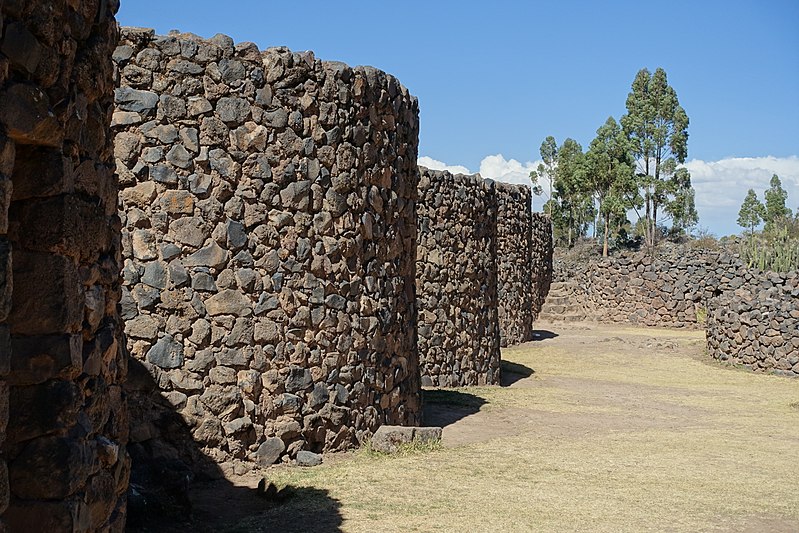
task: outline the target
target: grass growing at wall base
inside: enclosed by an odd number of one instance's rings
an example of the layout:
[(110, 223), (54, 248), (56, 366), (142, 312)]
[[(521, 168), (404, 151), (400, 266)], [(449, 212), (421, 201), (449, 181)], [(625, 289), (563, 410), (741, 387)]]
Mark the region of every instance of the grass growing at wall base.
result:
[(394, 457), (406, 457), (438, 451), (442, 449), (441, 441), (423, 441), (415, 439), (410, 443), (402, 444), (398, 445), (396, 453), (386, 453), (375, 450), (372, 446), (372, 441), (367, 441), (365, 445), (358, 450), (358, 454), (374, 459), (388, 459)]
[(697, 306), (695, 311), (696, 315), (696, 320), (697, 324), (702, 325), (706, 325), (707, 322), (708, 312), (706, 308), (701, 306)]

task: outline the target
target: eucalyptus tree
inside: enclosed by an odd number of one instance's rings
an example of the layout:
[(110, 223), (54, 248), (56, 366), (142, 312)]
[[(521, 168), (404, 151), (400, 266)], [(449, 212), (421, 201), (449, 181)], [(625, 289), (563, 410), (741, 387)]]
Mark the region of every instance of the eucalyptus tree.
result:
[(602, 218), (603, 238), (603, 256), (607, 257), (611, 223), (626, 219), (627, 210), (637, 205), (638, 192), (634, 179), (634, 164), (630, 143), (622, 129), (612, 116), (596, 131), (597, 135), (591, 142), (586, 156), (587, 172), (587, 180), (597, 204), (597, 214)]
[(553, 212), (553, 205), (554, 199), (553, 195), (554, 183), (556, 174), (558, 155), (558, 148), (554, 136), (548, 136), (542, 143), (539, 150), (542, 161), (537, 167), (537, 169), (530, 172), (530, 177), (533, 184), (533, 191), (537, 196), (543, 194), (543, 187), (541, 182), (544, 181), (548, 184), (548, 200), (546, 205), (550, 208), (546, 211), (552, 218)]
[(577, 237), (584, 235), (587, 224), (593, 216), (593, 208), (587, 173), (586, 159), (580, 144), (573, 139), (567, 138), (558, 150), (554, 186), (555, 194), (561, 205), (561, 211), (566, 220), (566, 242), (569, 247), (573, 244)]
[(775, 173), (770, 180), (770, 187), (764, 192), (765, 203), (764, 214), (763, 218), (765, 222), (765, 231), (771, 231), (792, 214), (791, 210), (786, 206), (787, 196), (787, 191), (783, 188), (780, 178)]
[(762, 221), (766, 214), (764, 206), (757, 197), (756, 193), (753, 189), (749, 189), (747, 195), (744, 200), (739, 211), (737, 222), (739, 226), (750, 230), (750, 237), (753, 237), (755, 229)]
[(670, 216), (677, 227), (686, 227), (697, 221), (689, 173), (682, 168), (678, 173), (678, 164), (684, 163), (687, 156), (688, 116), (680, 104), (675, 90), (668, 84), (666, 72), (660, 67), (653, 74), (644, 68), (637, 73), (626, 101), (627, 114), (621, 117), (621, 125), (627, 137), (632, 142), (632, 151), (636, 164), (636, 176), (644, 209), (644, 236), (647, 247), (652, 251), (657, 239), (658, 216), (661, 209)]

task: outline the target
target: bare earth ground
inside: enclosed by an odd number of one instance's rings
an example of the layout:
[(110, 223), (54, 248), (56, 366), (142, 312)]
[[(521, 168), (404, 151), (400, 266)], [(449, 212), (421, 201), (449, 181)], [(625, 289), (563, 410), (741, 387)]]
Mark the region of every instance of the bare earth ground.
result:
[(260, 476), (253, 475), (207, 486), (195, 493), (196, 516), (192, 531), (250, 531), (419, 531), (764, 532), (799, 532), (799, 381), (716, 365), (705, 358), (703, 332), (592, 325), (536, 324), (541, 339), (503, 352), (503, 386), (425, 391), (427, 424), (445, 426), (441, 449), (387, 457), (365, 452), (326, 457), (324, 466), (308, 469), (277, 467), (264, 471), (267, 478), (288, 489), (283, 502), (265, 502), (252, 491)]

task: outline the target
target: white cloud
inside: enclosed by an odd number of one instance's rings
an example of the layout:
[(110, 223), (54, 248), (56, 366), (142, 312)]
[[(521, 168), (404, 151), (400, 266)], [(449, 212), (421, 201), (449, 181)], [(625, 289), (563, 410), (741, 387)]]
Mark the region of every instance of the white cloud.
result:
[[(728, 158), (717, 161), (690, 160), (685, 165), (691, 173), (693, 185), (696, 191), (696, 204), (699, 215), (699, 226), (707, 229), (719, 236), (738, 233), (742, 230), (736, 223), (739, 208), (750, 187), (757, 192), (759, 198), (763, 201), (763, 192), (769, 185), (772, 174), (778, 174), (788, 194), (788, 207), (796, 210), (799, 205), (799, 157), (794, 156), (779, 158), (770, 156), (749, 158)], [(538, 161), (522, 163), (514, 159), (506, 160), (502, 154), (486, 156), (480, 163), (479, 173), (484, 177), (503, 182), (530, 185), (529, 172), (537, 167)], [(428, 157), (420, 157), (419, 164), (435, 170), (448, 170), (454, 173), (471, 173), (466, 167), (447, 164)], [(534, 208), (539, 210), (546, 198), (534, 196)]]
[(484, 178), (488, 178), (503, 182), (516, 184), (531, 185), (529, 176), (530, 172), (536, 168), (537, 163), (531, 162), (522, 163), (514, 159), (506, 160), (502, 154), (486, 156), (480, 163), (480, 173)]
[[(514, 159), (506, 160), (502, 154), (486, 156), (480, 163), (479, 172), (483, 178), (489, 178), (501, 182), (530, 185), (529, 173), (536, 168), (538, 162), (532, 162), (522, 163)], [(428, 156), (423, 156), (418, 158), (418, 164), (433, 170), (447, 170), (453, 173), (474, 174), (467, 167), (460, 165), (452, 165), (432, 158)]]
[(441, 161), (439, 161), (427, 156), (418, 157), (418, 164), (432, 170), (446, 170), (454, 174), (472, 174), (472, 172), (466, 167), (458, 165), (448, 165)]
[[(514, 159), (506, 160), (502, 154), (486, 156), (480, 163), (479, 172), (482, 177), (502, 182), (531, 186), (529, 175), (531, 171), (535, 169), (540, 161), (522, 163)], [(472, 174), (466, 167), (455, 165), (450, 165), (425, 156), (418, 159), (418, 164), (434, 170), (448, 170), (454, 173)], [(533, 197), (534, 209), (539, 209), (545, 200), (538, 197)]]
[(764, 190), (769, 187), (770, 178), (774, 174), (778, 174), (788, 195), (788, 206), (794, 210), (799, 206), (799, 157), (793, 156), (782, 158), (769, 156), (752, 158), (728, 158), (717, 161), (689, 160), (685, 165), (691, 174), (693, 187), (696, 191), (696, 203), (700, 218), (699, 225), (718, 235), (739, 233), (741, 229), (736, 223), (739, 208), (749, 188), (754, 189), (762, 202)]

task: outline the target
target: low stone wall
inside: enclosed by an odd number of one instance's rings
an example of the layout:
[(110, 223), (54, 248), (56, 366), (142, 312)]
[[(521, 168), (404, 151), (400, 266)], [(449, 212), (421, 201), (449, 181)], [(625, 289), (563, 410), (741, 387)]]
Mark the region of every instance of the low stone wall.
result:
[[(266, 464), (304, 450), (340, 450), (367, 439), (381, 424), (416, 425), (420, 418), (415, 292), (418, 102), (395, 78), (369, 67), (353, 68), (280, 48), (266, 50), (219, 35), (207, 41), (189, 34), (154, 35), (153, 31), (127, 28), (114, 55), (120, 77), (113, 120), (123, 222), (124, 257), (122, 307), (131, 355), (144, 366), (172, 410), (180, 414), (202, 454), (238, 469), (251, 460)], [(131, 386), (132, 442), (138, 447), (167, 438), (162, 421), (168, 417), (145, 385)]]
[(497, 240), (498, 316), (500, 332), (500, 345), (504, 347), (525, 342), (531, 339), (536, 285), (533, 281), (533, 276), (539, 275), (534, 270), (532, 264), (532, 199), (530, 187), (496, 182), (497, 210)]
[(125, 518), (125, 498), (130, 464), (125, 446), (128, 436), (128, 422), (122, 385), (127, 371), (118, 316), (120, 258), (119, 219), (116, 213), (117, 191), (108, 121), (113, 103), (113, 66), (110, 58), (118, 36), (114, 16), (118, 3), (108, 0), (85, 2), (54, 0), (46, 2), (0, 2), (0, 444), (0, 531), (123, 531)]
[(594, 258), (584, 261), (561, 259), (555, 261), (555, 280), (568, 283), (570, 295), (586, 309), (589, 319), (605, 322), (626, 323), (650, 326), (706, 328), (708, 354), (719, 360), (744, 365), (758, 371), (772, 371), (786, 375), (799, 375), (799, 272), (781, 274), (750, 269), (734, 254), (722, 249), (712, 250), (664, 245), (654, 259), (643, 253), (626, 253), (610, 258)]
[(531, 305), (533, 322), (538, 317), (549, 291), (553, 276), (553, 236), (551, 219), (543, 213), (532, 213), (531, 224), (531, 242), (530, 281), (532, 288)]
[(418, 339), (422, 385), (449, 387), (472, 385), (498, 384), (500, 379), (499, 329), (497, 295), (497, 196), (495, 182), (482, 179), (479, 175), (467, 176), (421, 168), (417, 208), (418, 218), (418, 239), (416, 275), (419, 332)]
[(707, 343), (709, 355), (719, 360), (747, 366), (757, 371), (773, 371), (784, 375), (799, 376), (799, 272), (788, 274), (766, 273), (750, 280), (743, 286), (722, 296), (710, 300), (707, 324)]
[(696, 250), (681, 246), (663, 246), (654, 259), (643, 252), (633, 253), (627, 252), (615, 257), (603, 258), (599, 257), (583, 262), (555, 261), (555, 280), (571, 282), (578, 294), (581, 302), (588, 310), (592, 319), (603, 322), (629, 323), (650, 326), (679, 327), (703, 327), (707, 314), (707, 302), (711, 297), (739, 288), (751, 279), (751, 275), (737, 257), (724, 251)]

